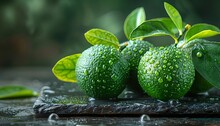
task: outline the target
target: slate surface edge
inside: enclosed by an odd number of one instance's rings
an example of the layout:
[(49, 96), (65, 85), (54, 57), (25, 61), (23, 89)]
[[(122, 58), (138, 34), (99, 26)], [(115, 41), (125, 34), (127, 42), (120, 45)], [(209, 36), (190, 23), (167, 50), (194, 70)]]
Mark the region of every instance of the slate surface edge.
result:
[[(178, 102), (170, 103), (173, 101), (166, 102), (162, 102), (151, 98), (139, 99), (132, 101), (131, 101), (124, 99), (122, 101), (118, 101), (121, 103), (114, 102), (106, 104), (101, 104), (91, 103), (93, 102), (86, 104), (55, 104), (46, 102), (45, 97), (45, 89), (42, 89), (40, 95), (34, 104), (33, 108), (36, 115), (37, 116), (47, 116), (51, 114), (51, 113), (55, 113), (62, 116), (83, 116), (81, 115), (91, 116), (135, 116), (144, 114), (156, 116), (199, 116), (197, 117), (206, 116), (220, 116), (220, 103), (219, 99), (215, 101), (214, 99), (212, 102), (199, 102), (195, 101), (195, 99), (186, 98), (186, 100), (181, 100)], [(46, 89), (48, 93), (48, 90), (52, 92), (54, 90), (50, 89)]]

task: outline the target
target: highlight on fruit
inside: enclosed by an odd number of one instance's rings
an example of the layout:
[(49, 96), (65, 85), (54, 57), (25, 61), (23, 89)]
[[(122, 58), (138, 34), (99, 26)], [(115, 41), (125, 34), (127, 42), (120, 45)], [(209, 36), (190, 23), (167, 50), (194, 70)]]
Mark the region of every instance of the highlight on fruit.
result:
[[(81, 53), (74, 54), (64, 57), (57, 62), (52, 69), (52, 71), (57, 78), (62, 81), (75, 83), (79, 85), (80, 89), (90, 97), (98, 99), (108, 99), (117, 98), (124, 90), (128, 90), (145, 97), (150, 97), (164, 101), (176, 99), (180, 99), (189, 93), (194, 94), (204, 92), (213, 87), (220, 88), (220, 56), (220, 42), (210, 41), (204, 38), (215, 36), (220, 34), (220, 29), (213, 25), (205, 23), (193, 24), (188, 24), (182, 20), (181, 15), (175, 7), (165, 2), (164, 7), (168, 17), (149, 19), (147, 18), (143, 7), (136, 8), (125, 19), (123, 27), (127, 40), (121, 41), (112, 33), (103, 29), (95, 28), (90, 30), (85, 33), (85, 38), (92, 46)], [(169, 42), (164, 41), (159, 47), (152, 44), (152, 42), (146, 40), (147, 37), (170, 36), (173, 40), (173, 44), (167, 45)]]

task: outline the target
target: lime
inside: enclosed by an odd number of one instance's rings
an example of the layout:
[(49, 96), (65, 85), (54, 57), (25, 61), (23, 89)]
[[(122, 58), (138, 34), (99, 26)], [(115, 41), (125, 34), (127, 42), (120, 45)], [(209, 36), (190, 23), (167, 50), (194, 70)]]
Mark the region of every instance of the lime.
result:
[(138, 79), (141, 86), (146, 92), (146, 93), (154, 98), (166, 101), (167, 100), (174, 99), (178, 99), (185, 95), (189, 90), (193, 82), (195, 74), (194, 66), (189, 54), (177, 48), (176, 48), (175, 44), (170, 46), (157, 48), (152, 48), (148, 51), (145, 54), (141, 59), (138, 69)]
[(124, 55), (125, 58), (129, 63), (130, 70), (129, 73), (130, 74), (128, 79), (127, 88), (127, 89), (132, 91), (136, 93), (142, 94), (144, 92), (142, 88), (140, 86), (138, 82), (137, 75), (137, 70), (141, 57), (148, 51), (150, 47), (153, 47), (153, 45), (147, 41), (135, 40), (133, 41), (131, 40), (127, 42), (127, 46), (120, 52)]
[(80, 87), (88, 96), (93, 97), (99, 99), (104, 99), (115, 98), (124, 90), (125, 86), (125, 82), (128, 76), (129, 66), (128, 62), (124, 59), (123, 55), (115, 48), (111, 46), (103, 45), (95, 45), (84, 51), (79, 58), (76, 65), (76, 75), (77, 81)]

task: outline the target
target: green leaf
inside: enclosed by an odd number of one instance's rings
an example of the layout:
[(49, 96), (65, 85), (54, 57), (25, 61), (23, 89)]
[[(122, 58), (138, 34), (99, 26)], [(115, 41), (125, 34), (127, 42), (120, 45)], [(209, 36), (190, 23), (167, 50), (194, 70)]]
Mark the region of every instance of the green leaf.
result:
[(215, 87), (220, 88), (220, 56), (219, 58), (220, 50), (220, 42), (211, 42), (206, 40), (198, 39), (193, 43), (198, 43), (193, 47), (192, 54), (192, 58), (194, 65), (196, 69), (207, 81), (215, 86)]
[(219, 28), (213, 25), (201, 23), (202, 24), (197, 24), (192, 26), (186, 33), (184, 39), (185, 42), (188, 42), (194, 39), (205, 38), (213, 36), (220, 34), (220, 32)]
[(146, 18), (144, 9), (145, 8), (142, 7), (138, 8), (133, 11), (129, 14), (125, 20), (124, 25), (124, 32), (127, 38), (130, 39), (130, 35), (133, 30), (138, 26), (145, 21)]
[(69, 82), (76, 82), (76, 75), (75, 71), (76, 63), (81, 54), (75, 54), (73, 55), (67, 56), (59, 60), (54, 66), (52, 70), (52, 71), (57, 78), (62, 81)]
[(23, 86), (13, 85), (7, 85), (5, 86), (1, 86), (0, 89), (0, 99), (4, 99), (15, 98), (27, 97), (36, 96), (38, 95), (38, 93), (34, 91)]
[(118, 49), (120, 45), (118, 40), (116, 36), (113, 34), (107, 31), (100, 29), (92, 29), (90, 30), (85, 33), (85, 37), (88, 42), (93, 45), (99, 44), (108, 45), (112, 46)]
[(165, 2), (164, 1), (164, 6), (167, 13), (175, 25), (179, 31), (179, 35), (182, 35), (182, 28), (183, 30), (182, 26), (183, 22), (182, 24), (182, 18), (177, 9), (176, 9), (171, 5)]
[(174, 35), (178, 33), (178, 31), (176, 27), (170, 18), (158, 18), (156, 19), (149, 20), (144, 22), (134, 30), (133, 31), (131, 34), (131, 38), (134, 39), (150, 37), (155, 36), (166, 36), (166, 35), (170, 36), (176, 41), (177, 41), (177, 37)]

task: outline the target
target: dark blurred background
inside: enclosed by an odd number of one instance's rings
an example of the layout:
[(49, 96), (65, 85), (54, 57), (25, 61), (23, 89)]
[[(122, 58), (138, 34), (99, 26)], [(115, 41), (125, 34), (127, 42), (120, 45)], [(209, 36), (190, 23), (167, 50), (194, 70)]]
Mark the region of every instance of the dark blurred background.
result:
[[(27, 67), (34, 67), (38, 66), (43, 67), (52, 67), (56, 61), (65, 56), (81, 52), (91, 46), (84, 38), (84, 33), (92, 28), (99, 28), (107, 30), (115, 34), (119, 38), (120, 42), (126, 41), (126, 40), (123, 30), (123, 23), (127, 15), (136, 8), (142, 6), (145, 8), (147, 19), (159, 17), (168, 17), (163, 6), (163, 2), (166, 1), (176, 7), (180, 12), (184, 21), (191, 24), (206, 22), (220, 27), (220, 0), (211, 0), (207, 1), (203, 0), (131, 0), (1, 0), (0, 3), (0, 68)], [(153, 38), (152, 41), (156, 41), (158, 44), (163, 43), (164, 40), (160, 38)], [(220, 37), (214, 37), (216, 41), (220, 41)], [(172, 41), (169, 38), (167, 40)]]

